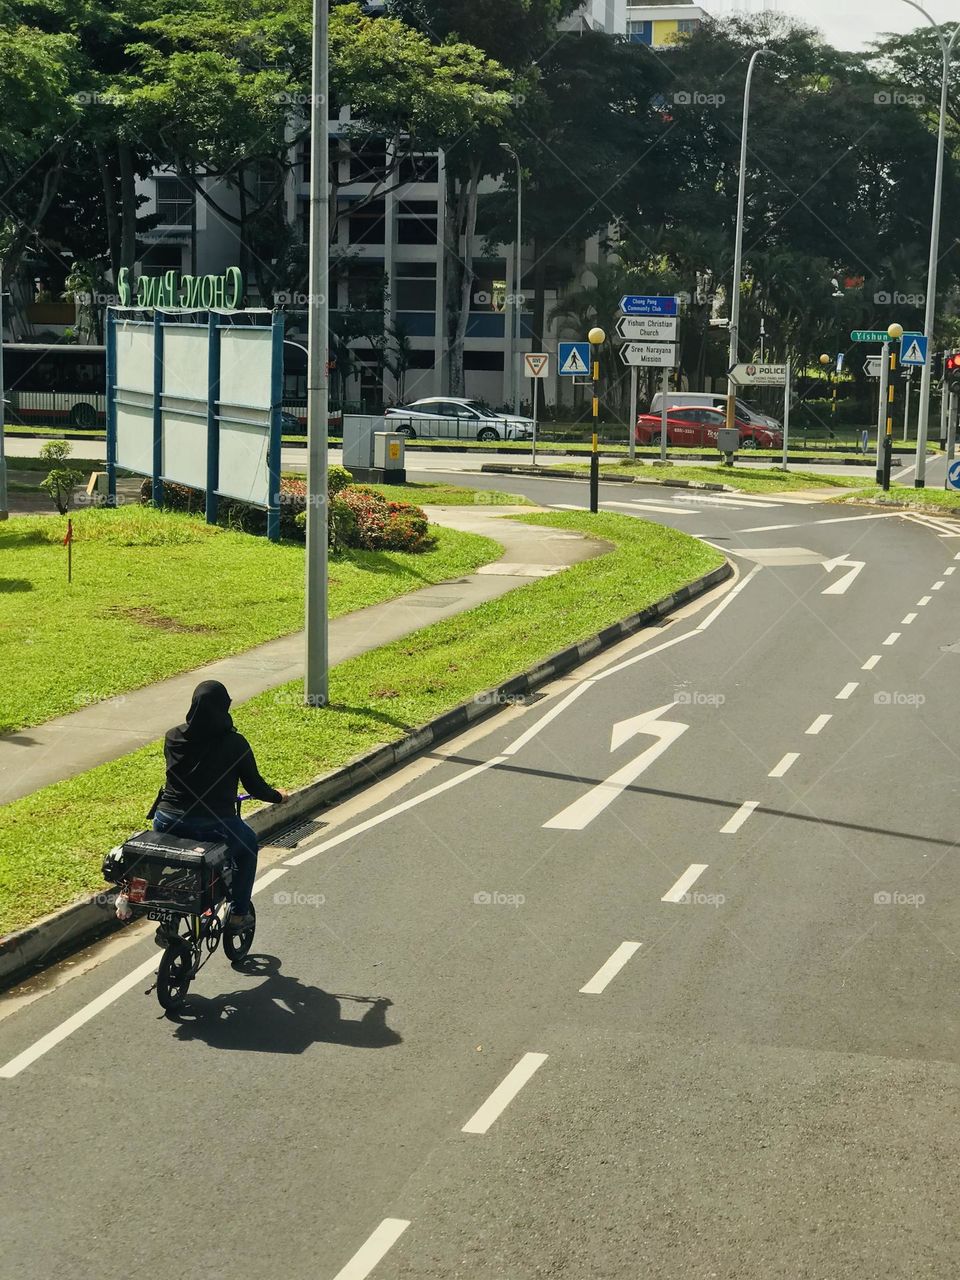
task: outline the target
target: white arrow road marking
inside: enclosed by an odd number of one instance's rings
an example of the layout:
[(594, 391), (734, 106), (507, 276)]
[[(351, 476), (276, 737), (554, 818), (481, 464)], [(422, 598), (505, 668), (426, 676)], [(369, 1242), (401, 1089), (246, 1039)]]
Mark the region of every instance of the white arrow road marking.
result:
[(408, 1220), (386, 1218), (374, 1231), (367, 1240), (344, 1267), (338, 1272), (334, 1280), (362, 1280), (369, 1275), (410, 1224)]
[(628, 941), (621, 944), (611, 956), (597, 972), (584, 986), (579, 989), (581, 994), (601, 994), (610, 982), (621, 970), (640, 947), (641, 943)]
[(482, 1134), (486, 1133), (498, 1117), (535, 1073), (547, 1058), (548, 1054), (527, 1052), (460, 1131), (467, 1133)]
[(660, 721), (659, 717), (678, 704), (674, 702), (613, 725), (610, 750), (614, 752), (635, 736), (649, 734), (660, 740), (570, 805), (543, 825), (547, 829), (583, 830), (601, 813), (689, 728), (687, 724), (670, 721)]
[(832, 573), (839, 567), (843, 566), (851, 569), (848, 573), (824, 590), (821, 594), (838, 595), (845, 594), (849, 587), (865, 567), (865, 562), (856, 561), (849, 559), (845, 555), (833, 559), (823, 561), (823, 567), (828, 573)]

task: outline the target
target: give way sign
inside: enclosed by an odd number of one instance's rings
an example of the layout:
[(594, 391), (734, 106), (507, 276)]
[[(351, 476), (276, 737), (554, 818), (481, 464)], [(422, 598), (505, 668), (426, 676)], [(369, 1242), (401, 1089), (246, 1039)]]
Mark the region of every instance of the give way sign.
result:
[(545, 353), (524, 353), (525, 372), (528, 377), (536, 379), (542, 379), (547, 377), (549, 372), (549, 355)]

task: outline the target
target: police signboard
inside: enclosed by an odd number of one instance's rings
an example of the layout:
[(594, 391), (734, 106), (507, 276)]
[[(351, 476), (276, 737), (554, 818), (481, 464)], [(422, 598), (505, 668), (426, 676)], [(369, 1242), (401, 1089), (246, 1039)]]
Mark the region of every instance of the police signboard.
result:
[(786, 386), (786, 365), (738, 364), (731, 371), (729, 376), (736, 385), (743, 386)]
[(678, 299), (674, 296), (660, 296), (626, 295), (620, 299), (620, 310), (624, 315), (633, 316), (676, 316), (678, 312)]
[(591, 355), (589, 342), (582, 342), (559, 342), (558, 347), (558, 371), (561, 376), (589, 376)]
[(923, 367), (927, 364), (928, 340), (923, 334), (915, 333), (904, 333), (901, 344), (901, 350), (900, 361), (901, 365), (915, 367)]

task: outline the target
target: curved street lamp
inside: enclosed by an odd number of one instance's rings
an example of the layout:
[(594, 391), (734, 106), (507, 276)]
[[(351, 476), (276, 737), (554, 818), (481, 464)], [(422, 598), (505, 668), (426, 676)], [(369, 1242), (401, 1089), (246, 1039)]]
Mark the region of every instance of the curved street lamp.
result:
[(925, 488), (926, 446), (927, 442), (932, 374), (932, 352), (933, 348), (945, 154), (946, 124), (949, 85), (953, 52), (960, 34), (959, 24), (948, 41), (941, 27), (917, 0), (903, 0), (926, 18), (937, 34), (943, 58), (943, 68), (929, 264), (928, 271), (924, 330), (928, 348), (927, 360), (922, 370), (915, 477), (915, 488)]
[(510, 383), (514, 414), (519, 416), (521, 396), (521, 377), (519, 367), (519, 355), (521, 344), (521, 324), (522, 312), (521, 289), (522, 261), (522, 171), (519, 156), (513, 147), (506, 143), (500, 143), (500, 147), (512, 157), (516, 166), (516, 193), (517, 197), (516, 214), (514, 276), (511, 307), (511, 376)]

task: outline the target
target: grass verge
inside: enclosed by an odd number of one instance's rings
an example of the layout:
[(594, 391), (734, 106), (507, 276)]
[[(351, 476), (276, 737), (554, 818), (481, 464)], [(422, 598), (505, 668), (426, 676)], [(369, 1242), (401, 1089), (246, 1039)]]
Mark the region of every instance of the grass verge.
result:
[[(862, 478), (811, 473), (798, 470), (784, 471), (780, 468), (671, 466), (667, 468), (657, 468), (647, 465), (614, 464), (600, 466), (601, 475), (634, 476), (642, 480), (686, 480), (716, 484), (721, 483), (735, 487), (745, 492), (789, 492), (807, 489), (840, 488), (854, 487), (862, 484)], [(585, 473), (589, 472), (589, 468), (576, 463), (572, 469)]]
[(831, 500), (882, 506), (888, 505), (908, 508), (920, 512), (960, 515), (960, 492), (935, 488), (926, 488), (919, 490), (913, 487), (892, 485), (886, 493), (879, 485), (862, 486), (852, 493)]
[[(663, 526), (615, 514), (536, 513), (520, 518), (529, 523), (592, 534), (612, 543), (612, 551), (553, 576), (525, 585), (498, 599), (336, 666), (330, 674), (331, 705), (320, 712), (301, 707), (302, 685), (296, 682), (260, 695), (236, 710), (235, 723), (252, 741), (264, 775), (276, 785), (296, 787), (380, 744), (386, 743), (557, 651), (662, 598), (722, 564), (722, 555), (702, 542)], [(100, 867), (105, 850), (145, 824), (143, 818), (162, 776), (162, 750), (158, 742), (74, 778), (56, 784), (0, 808), (0, 934), (22, 926), (79, 895), (101, 887)], [(171, 723), (184, 709), (171, 707)]]
[[(62, 543), (66, 520), (59, 517), (22, 517), (0, 524), (0, 696), (0, 733), (36, 724), (299, 629), (303, 620), (304, 550), (302, 544), (276, 543), (208, 525), (200, 517), (133, 506), (114, 510), (89, 508), (73, 513), (73, 582), (67, 583), (67, 553)], [(488, 538), (435, 527), (436, 548), (425, 553), (349, 551), (330, 564), (330, 614), (336, 616), (468, 573), (499, 556), (500, 545)]]

